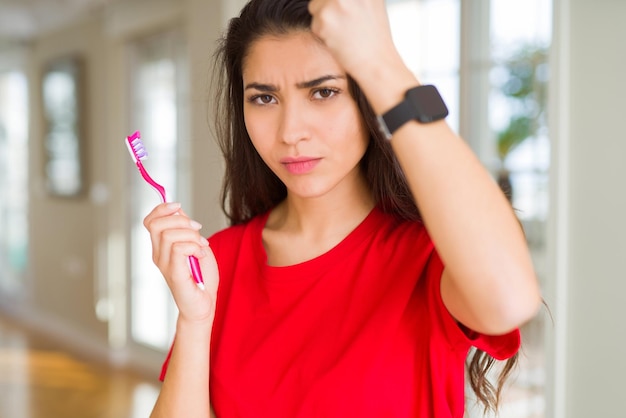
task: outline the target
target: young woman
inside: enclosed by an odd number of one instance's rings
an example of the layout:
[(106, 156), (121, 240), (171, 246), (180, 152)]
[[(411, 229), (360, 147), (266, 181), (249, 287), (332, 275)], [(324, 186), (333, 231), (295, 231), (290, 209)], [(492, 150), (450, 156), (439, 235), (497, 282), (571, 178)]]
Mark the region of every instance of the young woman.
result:
[[(514, 361), (520, 342), (518, 327), (534, 315), (540, 303), (540, 294), (523, 233), (506, 198), (467, 146), (445, 123), (442, 103), (435, 90), (421, 85), (402, 61), (392, 42), (383, 0), (252, 0), (231, 23), (219, 49), (220, 92), (216, 122), (226, 162), (223, 203), (232, 226), (205, 240), (199, 234), (200, 225), (188, 218), (177, 204), (158, 205), (144, 220), (153, 242), (153, 258), (168, 283), (179, 310), (175, 342), (163, 370), (163, 386), (153, 412), (153, 417), (348, 417), (462, 417), (464, 413), (464, 378), (466, 357), (473, 346), (477, 349), (469, 364), (472, 387), (486, 407), (496, 407), (500, 388), (489, 385), (485, 374), (495, 359), (509, 359), (503, 378)], [(207, 290), (198, 290), (188, 272), (187, 257), (199, 257)], [(390, 140), (382, 133), (377, 114), (393, 132)]]

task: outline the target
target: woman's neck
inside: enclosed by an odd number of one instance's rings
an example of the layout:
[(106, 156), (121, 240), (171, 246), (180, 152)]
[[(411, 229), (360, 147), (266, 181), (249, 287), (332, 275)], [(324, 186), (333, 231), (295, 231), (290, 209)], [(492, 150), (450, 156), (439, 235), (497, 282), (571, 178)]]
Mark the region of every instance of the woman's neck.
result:
[(266, 223), (263, 235), (263, 239), (268, 257), (268, 262), (272, 265), (289, 265), (308, 260), (329, 250), (340, 242), (366, 218), (376, 204), (367, 186), (363, 180), (358, 186), (350, 188), (348, 192), (338, 193), (329, 193), (321, 197), (309, 198), (302, 198), (288, 194), (287, 198), (272, 210)]

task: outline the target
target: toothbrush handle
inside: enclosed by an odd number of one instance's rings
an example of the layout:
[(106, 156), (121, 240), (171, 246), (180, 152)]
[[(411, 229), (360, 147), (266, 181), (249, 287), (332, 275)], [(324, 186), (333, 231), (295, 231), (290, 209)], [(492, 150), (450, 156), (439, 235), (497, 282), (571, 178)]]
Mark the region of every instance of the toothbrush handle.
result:
[(152, 178), (144, 167), (142, 163), (138, 159), (136, 165), (140, 173), (143, 178), (160, 196), (163, 203), (167, 201), (165, 188), (154, 180)]
[(191, 272), (194, 279), (197, 285), (200, 289), (204, 290), (204, 282), (198, 259), (194, 256), (189, 256), (189, 263)]
[[(155, 191), (159, 194), (163, 203), (167, 201), (165, 188), (154, 180), (152, 178), (144, 167), (140, 160), (136, 160), (136, 165), (140, 173), (145, 181), (152, 186)], [(200, 268), (198, 259), (194, 256), (190, 256), (188, 257), (190, 269), (193, 277), (198, 287), (202, 290), (204, 290), (204, 283), (202, 273)]]
[[(157, 192), (160, 196), (163, 203), (167, 201), (165, 188), (151, 178), (151, 177), (140, 162), (138, 162), (137, 165), (142, 176)], [(202, 273), (200, 268), (198, 259), (194, 256), (188, 256), (189, 264), (192, 275), (197, 285), (200, 289), (204, 290), (204, 283)]]

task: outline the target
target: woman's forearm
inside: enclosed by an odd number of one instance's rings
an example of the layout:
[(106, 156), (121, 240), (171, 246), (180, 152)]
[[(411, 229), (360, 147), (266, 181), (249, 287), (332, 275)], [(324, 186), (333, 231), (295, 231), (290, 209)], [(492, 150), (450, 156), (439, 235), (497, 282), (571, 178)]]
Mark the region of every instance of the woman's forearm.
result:
[(186, 323), (179, 319), (176, 332), (176, 338), (161, 391), (151, 415), (152, 418), (189, 417), (205, 418), (213, 415), (209, 395), (209, 371), (210, 343), (212, 323)]

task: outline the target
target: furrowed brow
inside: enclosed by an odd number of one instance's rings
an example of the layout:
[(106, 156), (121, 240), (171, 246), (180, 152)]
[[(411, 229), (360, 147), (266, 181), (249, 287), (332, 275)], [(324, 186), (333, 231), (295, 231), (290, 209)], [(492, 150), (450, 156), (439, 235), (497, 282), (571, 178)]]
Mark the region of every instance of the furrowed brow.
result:
[(296, 84), (297, 87), (303, 89), (313, 88), (322, 84), (325, 82), (330, 80), (345, 79), (346, 77), (342, 75), (326, 75), (321, 77), (308, 81), (301, 82)]
[[(331, 80), (346, 79), (345, 75), (326, 75), (312, 80), (301, 82), (296, 84), (296, 87), (300, 89), (307, 89), (319, 86), (325, 82)], [(244, 90), (254, 89), (262, 92), (266, 92), (270, 93), (279, 91), (279, 88), (276, 86), (271, 84), (267, 84), (252, 82), (245, 86)]]
[(275, 92), (279, 90), (276, 86), (268, 84), (265, 84), (253, 82), (248, 84), (247, 84), (244, 89), (245, 90), (254, 89), (263, 92)]

